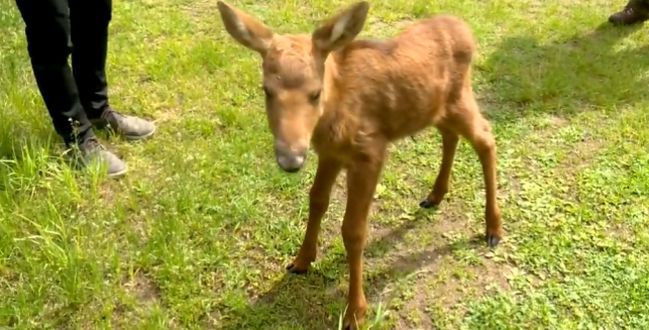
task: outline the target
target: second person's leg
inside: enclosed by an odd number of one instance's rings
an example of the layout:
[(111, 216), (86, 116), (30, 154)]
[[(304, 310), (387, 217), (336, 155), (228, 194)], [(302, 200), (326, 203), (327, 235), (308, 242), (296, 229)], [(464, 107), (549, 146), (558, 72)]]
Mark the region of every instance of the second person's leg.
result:
[(70, 6), (71, 37), (73, 46), (72, 53), (72, 63), (74, 76), (78, 86), (81, 101), (90, 119), (96, 119), (100, 117), (104, 109), (108, 108), (108, 94), (105, 70), (107, 52), (108, 28), (111, 17), (112, 7), (111, 0), (69, 0)]
[(116, 131), (131, 140), (142, 139), (152, 135), (156, 129), (153, 123), (140, 118), (120, 114), (113, 110), (109, 103), (106, 73), (106, 64), (108, 44), (108, 32), (109, 24), (112, 18), (112, 0), (70, 0), (70, 8), (71, 32), (73, 45), (72, 58), (73, 69), (80, 94), (81, 102), (86, 110), (89, 118), (99, 129), (108, 125)]

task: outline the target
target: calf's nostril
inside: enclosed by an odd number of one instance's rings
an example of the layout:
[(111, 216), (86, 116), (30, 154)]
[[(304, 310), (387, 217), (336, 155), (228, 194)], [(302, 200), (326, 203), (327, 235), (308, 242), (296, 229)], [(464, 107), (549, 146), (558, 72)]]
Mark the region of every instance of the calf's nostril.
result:
[(277, 160), (278, 164), (284, 171), (291, 172), (296, 172), (302, 167), (304, 163), (305, 157), (301, 155), (285, 155), (279, 154), (281, 155), (277, 155)]

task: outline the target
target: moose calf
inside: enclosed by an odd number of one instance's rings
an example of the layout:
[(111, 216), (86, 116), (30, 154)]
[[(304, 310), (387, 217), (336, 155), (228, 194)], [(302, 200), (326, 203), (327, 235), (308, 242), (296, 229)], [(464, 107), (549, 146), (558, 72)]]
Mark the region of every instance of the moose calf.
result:
[(265, 93), (267, 118), (274, 138), (274, 148), (278, 165), (287, 172), (297, 172), (304, 164), (310, 143), (318, 155), (317, 173), (310, 193), (309, 215), (305, 238), (297, 256), (287, 268), (292, 272), (305, 273), (316, 257), (317, 243), (321, 220), (328, 207), (332, 185), (342, 168), (347, 171), (347, 204), (342, 226), (342, 232), (350, 273), (347, 311), (344, 320), (346, 328), (355, 328), (362, 323), (367, 309), (367, 304), (362, 285), (362, 256), (367, 234), (370, 205), (384, 163), (388, 144), (432, 125), (436, 127), (442, 136), (443, 152), (440, 170), (430, 193), (420, 205), (427, 208), (439, 205), (447, 191), (453, 160), (460, 135), (469, 141), (479, 157), (482, 166), (486, 191), (486, 240), (489, 246), (496, 246), (503, 236), (499, 208), (497, 204), (496, 147), (489, 123), (481, 114), (473, 94), (471, 83), (471, 64), (475, 46), (470, 28), (458, 18), (442, 15), (414, 23), (394, 39), (380, 41), (354, 40), (363, 27), (369, 8), (368, 2), (358, 2), (326, 21), (310, 35), (279, 35), (248, 14), (220, 0), (218, 6), (225, 28), (236, 41), (260, 54), (263, 62), (263, 89)]

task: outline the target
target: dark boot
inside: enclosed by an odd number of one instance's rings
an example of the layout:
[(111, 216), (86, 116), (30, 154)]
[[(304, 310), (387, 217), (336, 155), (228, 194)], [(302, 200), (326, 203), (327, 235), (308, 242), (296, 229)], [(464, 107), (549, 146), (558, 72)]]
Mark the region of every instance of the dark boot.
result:
[(608, 19), (610, 23), (617, 25), (630, 25), (638, 23), (645, 21), (649, 18), (649, 1), (643, 0), (630, 0), (624, 8), (624, 9), (612, 15)]

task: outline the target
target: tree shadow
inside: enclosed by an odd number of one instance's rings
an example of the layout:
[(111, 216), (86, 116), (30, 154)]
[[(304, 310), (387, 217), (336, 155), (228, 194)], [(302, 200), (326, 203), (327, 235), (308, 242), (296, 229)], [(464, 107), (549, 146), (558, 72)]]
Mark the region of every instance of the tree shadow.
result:
[[(299, 275), (286, 272), (280, 281), (274, 284), (272, 288), (256, 298), (242, 309), (237, 308), (220, 327), (224, 329), (285, 329), (290, 328), (333, 329), (337, 328), (339, 318), (345, 309), (347, 291), (348, 271), (345, 254), (327, 250), (315, 264), (307, 274)], [(456, 241), (450, 244), (441, 242), (425, 249), (405, 254), (391, 255), (388, 260), (384, 260), (394, 249), (394, 245), (405, 241), (405, 234), (419, 230), (421, 227), (435, 225), (431, 222), (445, 221), (439, 218), (439, 214), (433, 217), (421, 212), (413, 220), (405, 222), (381, 236), (369, 241), (364, 253), (365, 257), (364, 286), (370, 309), (376, 308), (387, 287), (397, 279), (414, 273), (424, 267), (432, 265), (459, 248), (476, 248), (484, 246), (484, 237), (480, 235)], [(374, 265), (376, 260), (381, 265)]]
[(500, 121), (516, 120), (531, 115), (546, 114), (560, 116), (569, 116), (585, 110), (613, 110), (618, 106), (645, 100), (647, 96), (646, 88), (649, 78), (646, 72), (649, 67), (649, 45), (636, 48), (621, 47), (627, 36), (641, 29), (642, 25), (614, 27), (608, 23), (604, 23), (586, 34), (580, 33), (568, 38), (541, 45), (537, 39), (526, 36), (516, 36), (505, 39), (478, 68), (485, 81), (482, 86), (483, 90), (477, 93), (487, 113), (493, 120)]

